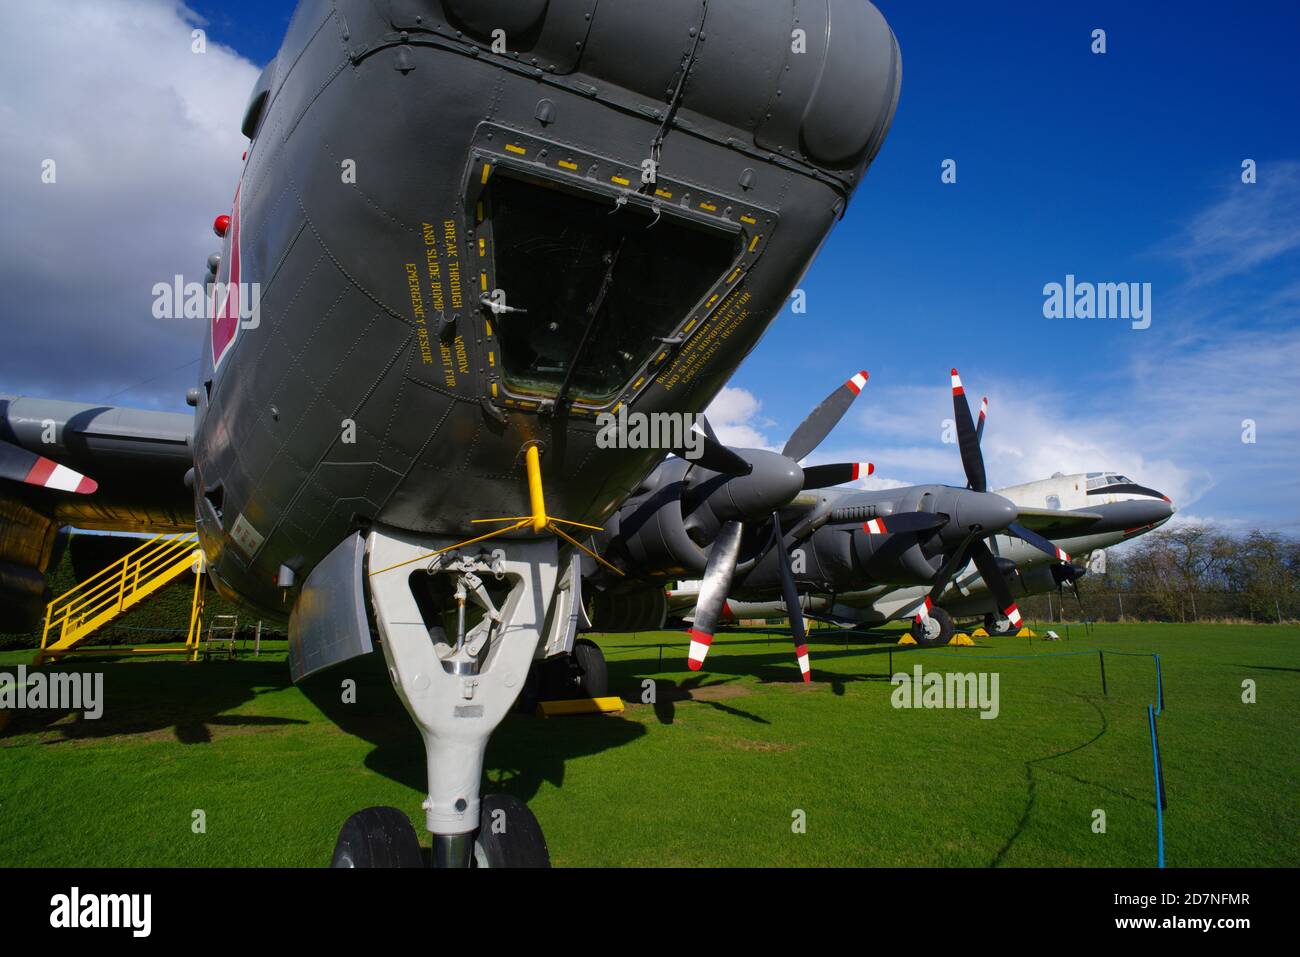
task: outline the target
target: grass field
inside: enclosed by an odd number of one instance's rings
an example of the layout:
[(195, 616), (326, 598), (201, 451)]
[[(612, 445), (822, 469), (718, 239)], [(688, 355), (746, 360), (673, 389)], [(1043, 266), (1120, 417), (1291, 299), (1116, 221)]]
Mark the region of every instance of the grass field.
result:
[[(720, 635), (703, 674), (689, 673), (679, 632), (602, 637), (614, 692), (639, 703), (644, 679), (656, 680), (656, 704), (631, 704), (622, 716), (548, 719), (511, 715), (497, 732), (487, 754), (488, 787), (526, 798), (544, 827), (555, 865), (1152, 866), (1157, 855), (1152, 756), (1145, 706), (1156, 697), (1151, 657), (1106, 655), (1109, 695), (1102, 695), (1096, 654), (1064, 654), (1099, 648), (1161, 655), (1166, 701), (1159, 725), (1167, 784), (1166, 851), (1168, 866), (1300, 865), (1297, 801), (1300, 760), (1300, 633), (1284, 626), (1136, 625), (1073, 627), (1070, 642), (981, 639), (977, 648), (895, 649), (892, 637), (816, 632), (811, 646), (815, 684), (800, 685), (788, 636), (753, 632)], [(16, 712), (0, 739), (0, 866), (319, 865), (327, 864), (341, 821), (364, 805), (391, 804), (409, 811), (422, 835), (423, 751), (417, 733), (390, 688), (378, 653), (294, 687), (289, 683), (282, 645), (259, 659), (194, 664), (162, 659), (73, 659), (62, 668), (105, 671), (106, 712), (98, 722), (49, 711)], [(996, 671), (1000, 682), (1000, 717), (982, 721), (975, 710), (895, 710), (887, 675), (892, 648), (894, 671)], [(358, 703), (342, 704), (341, 682), (356, 678)], [(0, 668), (28, 662), (31, 653), (4, 652)], [(1241, 702), (1243, 680), (1256, 682), (1258, 703)], [(206, 813), (206, 834), (191, 832), (193, 810)], [(1092, 832), (1093, 811), (1106, 811), (1106, 834)], [(806, 833), (791, 832), (795, 809), (806, 813)]]

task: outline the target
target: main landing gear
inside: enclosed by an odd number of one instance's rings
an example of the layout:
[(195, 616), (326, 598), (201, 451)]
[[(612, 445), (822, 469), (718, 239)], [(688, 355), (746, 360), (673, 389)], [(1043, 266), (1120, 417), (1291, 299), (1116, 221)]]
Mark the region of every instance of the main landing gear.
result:
[[(423, 806), (432, 840), (432, 864), (439, 867), (549, 866), (549, 853), (539, 824), (523, 802), (508, 795), (479, 796), (486, 743), (521, 691), (545, 632), (547, 603), (557, 593), (557, 545), (553, 538), (519, 540), (498, 538), (489, 545), (453, 547), (455, 542), (387, 530), (371, 532), (367, 540), (368, 589), (390, 676), (397, 693), (420, 730), (426, 749), (429, 793)], [(393, 808), (368, 808), (349, 817), (340, 834), (332, 864), (339, 867), (416, 866), (420, 863), (419, 843), (405, 813)], [(598, 660), (580, 643), (572, 657), (584, 665), (583, 678), (603, 676), (603, 656)]]
[(986, 613), (984, 617), (984, 626), (986, 631), (991, 635), (1007, 635), (1012, 633), (1014, 629), (1012, 622), (1008, 619), (991, 613)]
[(955, 632), (955, 625), (951, 616), (943, 609), (936, 605), (929, 608), (927, 615), (918, 621), (914, 620), (909, 633), (919, 646), (928, 647), (947, 645)]

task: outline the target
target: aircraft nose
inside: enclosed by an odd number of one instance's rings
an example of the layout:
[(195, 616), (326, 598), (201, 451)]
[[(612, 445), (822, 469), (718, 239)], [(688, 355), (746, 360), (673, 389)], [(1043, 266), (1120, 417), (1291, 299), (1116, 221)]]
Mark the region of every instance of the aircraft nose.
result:
[(1158, 523), (1162, 523), (1168, 520), (1177, 510), (1176, 505), (1166, 496), (1162, 496), (1162, 500), (1158, 501), (1152, 501), (1149, 506), (1153, 517), (1152, 521)]
[(977, 525), (982, 529), (989, 532), (1002, 530), (1015, 521), (1019, 512), (1017, 506), (1008, 499), (998, 494), (965, 490), (958, 496), (955, 519), (957, 524), (963, 532)]

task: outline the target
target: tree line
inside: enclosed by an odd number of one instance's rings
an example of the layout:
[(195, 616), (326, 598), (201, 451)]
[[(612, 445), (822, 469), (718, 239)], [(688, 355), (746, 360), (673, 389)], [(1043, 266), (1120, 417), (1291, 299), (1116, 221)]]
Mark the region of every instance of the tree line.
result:
[(1079, 603), (1067, 587), (1063, 595), (1038, 595), (1023, 602), (1031, 617), (1049, 620), (1089, 618), (1094, 620), (1213, 621), (1295, 622), (1300, 619), (1300, 539), (1257, 529), (1235, 535), (1213, 525), (1185, 525), (1148, 533), (1127, 547), (1107, 550), (1104, 574), (1090, 572), (1079, 580)]

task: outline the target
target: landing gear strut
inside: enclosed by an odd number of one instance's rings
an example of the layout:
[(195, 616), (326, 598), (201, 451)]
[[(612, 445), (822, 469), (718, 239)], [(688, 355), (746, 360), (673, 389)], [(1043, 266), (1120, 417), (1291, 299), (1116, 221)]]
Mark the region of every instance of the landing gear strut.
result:
[[(423, 805), (432, 839), (432, 863), (442, 867), (549, 865), (549, 857), (539, 824), (521, 801), (504, 795), (479, 796), (486, 743), (521, 691), (544, 633), (547, 603), (557, 591), (557, 543), (550, 537), (532, 540), (496, 539), (489, 549), (388, 529), (372, 531), (367, 540), (369, 594), (392, 682), (425, 741), (429, 794)], [(354, 825), (356, 819), (371, 812), (359, 812), (346, 824), (339, 843), (354, 862), (384, 858), (383, 847), (395, 848), (392, 858), (409, 859), (409, 838), (392, 815), (374, 815)], [(442, 607), (431, 614), (427, 599), (422, 610), (411, 579), (426, 574), (444, 579), (423, 593), (444, 595)]]

